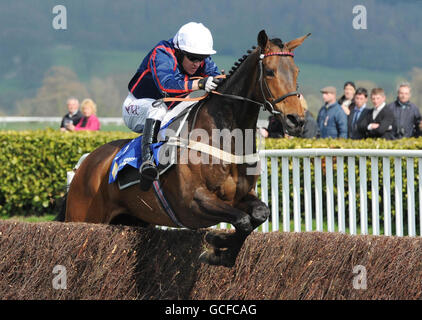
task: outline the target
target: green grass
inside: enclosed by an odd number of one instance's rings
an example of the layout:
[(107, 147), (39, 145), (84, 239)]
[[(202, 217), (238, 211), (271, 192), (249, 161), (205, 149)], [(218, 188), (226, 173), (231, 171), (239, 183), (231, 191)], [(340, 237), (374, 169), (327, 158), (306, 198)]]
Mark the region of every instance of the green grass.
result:
[(22, 222), (28, 222), (32, 223), (37, 222), (49, 222), (54, 220), (55, 216), (56, 215), (46, 215), (42, 216), (30, 216), (24, 217), (20, 216), (6, 217), (0, 217), (1, 220), (15, 221)]
[(382, 87), (387, 91), (394, 90), (397, 78), (405, 78), (406, 74), (405, 72), (400, 73), (396, 72), (382, 71), (376, 71), (358, 68), (334, 68), (313, 64), (303, 63), (296, 61), (296, 63), (300, 69), (298, 81), (301, 86), (314, 89), (319, 93), (320, 88), (330, 85), (334, 85), (338, 90), (342, 90), (344, 83), (349, 80), (356, 81), (361, 80), (370, 81)]
[[(51, 48), (45, 48), (36, 54), (50, 55), (52, 59), (52, 65), (59, 65), (68, 67), (75, 71), (83, 82), (89, 81), (92, 76), (100, 77), (112, 74), (117, 74), (134, 73), (136, 69), (149, 51), (143, 50), (144, 51), (88, 50), (76, 48), (69, 46), (58, 46)], [(301, 87), (314, 88), (317, 93), (322, 86), (333, 85), (340, 89), (342, 88), (345, 81), (350, 80), (365, 80), (373, 82), (383, 87), (388, 90), (395, 87), (397, 78), (406, 78), (406, 72), (401, 72), (379, 71), (351, 67), (337, 68), (326, 66), (306, 63), (296, 60), (296, 64), (300, 68), (300, 72), (298, 80)], [(227, 73), (240, 56), (220, 55), (218, 54), (213, 56), (214, 60), (221, 69), (225, 69)], [(4, 83), (4, 88), (11, 89), (16, 84), (12, 83)]]
[[(82, 81), (88, 81), (93, 75), (98, 76), (104, 76), (117, 73), (133, 73), (148, 52), (146, 51), (115, 51), (93, 50), (89, 51), (73, 48), (55, 47), (52, 51), (53, 61), (55, 65), (62, 65), (67, 66), (76, 71)], [(305, 63), (295, 60), (301, 71), (298, 79), (301, 86), (305, 87), (314, 88), (318, 92), (321, 87), (329, 85), (335, 85), (338, 89), (342, 88), (345, 81), (350, 80), (365, 80), (373, 82), (383, 87), (388, 90), (395, 87), (395, 80), (406, 77), (406, 72), (377, 71), (353, 67), (335, 68), (321, 65)], [(225, 69), (227, 73), (240, 56), (221, 55), (217, 54), (212, 57), (220, 69)], [(94, 61), (88, 66), (83, 63), (87, 59)]]
[[(105, 76), (112, 74), (134, 73), (144, 58), (148, 53), (148, 51), (119, 51), (113, 50), (109, 51), (99, 50), (83, 50), (66, 46), (60, 46), (50, 49), (53, 65), (59, 65), (68, 67), (75, 71), (83, 82), (87, 81), (94, 75), (98, 77)], [(228, 71), (239, 57), (220, 55), (213, 56), (213, 58), (219, 67)], [(88, 65), (83, 62), (88, 60), (93, 62)]]
[[(33, 54), (41, 55), (49, 57), (52, 66), (66, 66), (73, 70), (78, 76), (81, 82), (87, 84), (94, 77), (106, 77), (110, 75), (132, 75), (140, 64), (147, 51), (86, 50), (72, 47), (73, 46), (55, 46), (36, 50)], [(344, 82), (348, 80), (356, 81), (369, 81), (386, 89), (387, 94), (395, 94), (395, 86), (398, 80), (409, 78), (406, 70), (402, 72), (376, 71), (359, 68), (336, 68), (314, 64), (304, 63), (296, 59), (296, 63), (301, 71), (299, 75), (298, 82), (302, 91), (306, 96), (310, 94), (316, 95), (318, 102), (318, 110), (320, 101), (319, 88), (329, 85), (333, 85), (337, 87), (340, 95)], [(0, 95), (9, 95), (20, 97), (17, 93), (22, 91), (21, 84), (14, 77), (0, 80)], [(212, 56), (220, 69), (225, 69), (227, 73), (240, 56), (218, 55)], [(1, 107), (6, 110), (12, 110), (11, 107), (2, 105)], [(41, 86), (41, 79), (38, 85)]]

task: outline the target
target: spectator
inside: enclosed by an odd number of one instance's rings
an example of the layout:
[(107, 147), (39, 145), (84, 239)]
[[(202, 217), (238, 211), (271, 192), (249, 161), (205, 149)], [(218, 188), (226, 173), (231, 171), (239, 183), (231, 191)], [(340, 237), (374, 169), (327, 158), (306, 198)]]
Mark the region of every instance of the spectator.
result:
[[(274, 116), (270, 116), (269, 119), (268, 128), (266, 129), (261, 130), (261, 133), (262, 131), (264, 137), (275, 138), (284, 138), (284, 132), (283, 127), (281, 122), (278, 118)], [(266, 135), (265, 131), (267, 131)]]
[(354, 97), (356, 89), (355, 83), (351, 81), (347, 81), (344, 85), (344, 93), (343, 95), (338, 101), (346, 115), (350, 115), (350, 114), (354, 107)]
[(81, 105), (83, 116), (77, 125), (75, 127), (73, 124), (69, 124), (67, 127), (68, 130), (73, 131), (82, 131), (80, 130), (95, 131), (100, 130), (100, 124), (99, 120), (96, 115), (96, 104), (90, 99), (84, 99)]
[(317, 120), (321, 138), (347, 138), (347, 116), (339, 104), (336, 100), (336, 88), (329, 86), (321, 89), (322, 96), (325, 104), (321, 108), (318, 115)]
[(367, 107), (368, 93), (365, 88), (357, 88), (354, 98), (354, 107), (348, 117), (348, 137), (352, 139), (363, 139), (367, 137), (367, 131), (364, 123), (366, 118), (369, 113), (372, 113), (372, 109)]
[(311, 112), (309, 111), (307, 103), (303, 95), (301, 93), (300, 96), (300, 100), (303, 108), (305, 112), (305, 122), (302, 136), (300, 137), (307, 138), (312, 138), (319, 137), (319, 132), (318, 125)]
[(398, 91), (398, 97), (395, 101), (388, 105), (394, 113), (393, 132), (394, 138), (397, 139), (408, 137), (412, 137), (419, 136), (421, 132), (421, 115), (419, 110), (417, 106), (410, 102), (411, 94), (411, 88), (409, 84), (400, 84)]
[(371, 91), (371, 100), (374, 107), (373, 112), (368, 113), (364, 123), (362, 125), (367, 129), (368, 137), (375, 138), (382, 138), (390, 140), (394, 139), (392, 127), (394, 120), (394, 116), (393, 112), (390, 107), (386, 106), (385, 99), (385, 94), (383, 89), (379, 88), (376, 88)]
[(67, 103), (68, 113), (64, 116), (61, 123), (60, 128), (61, 131), (67, 131), (66, 126), (71, 123), (75, 125), (79, 122), (82, 117), (82, 113), (79, 109), (79, 103), (78, 99), (74, 98), (68, 98)]

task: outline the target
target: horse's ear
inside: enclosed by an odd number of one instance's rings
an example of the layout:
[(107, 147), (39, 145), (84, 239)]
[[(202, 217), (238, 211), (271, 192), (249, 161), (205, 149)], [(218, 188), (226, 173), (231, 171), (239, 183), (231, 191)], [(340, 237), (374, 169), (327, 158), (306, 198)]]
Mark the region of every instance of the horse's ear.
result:
[(310, 33), (308, 33), (308, 34), (302, 37), (289, 41), (286, 45), (286, 46), (288, 50), (292, 51), (303, 43), (304, 40), (312, 34)]
[(268, 37), (265, 31), (266, 30), (261, 30), (258, 35), (257, 42), (259, 47), (261, 47), (261, 49), (265, 49), (266, 46), (268, 41)]

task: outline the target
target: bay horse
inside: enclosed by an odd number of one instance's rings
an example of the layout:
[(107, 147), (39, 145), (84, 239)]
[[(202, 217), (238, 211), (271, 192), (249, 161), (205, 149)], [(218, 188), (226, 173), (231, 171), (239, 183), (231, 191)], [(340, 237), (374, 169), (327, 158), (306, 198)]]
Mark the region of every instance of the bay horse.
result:
[[(254, 190), (259, 173), (247, 174), (248, 163), (231, 163), (224, 162), (217, 164), (178, 163), (159, 177), (163, 192), (181, 224), (190, 229), (206, 228), (222, 222), (230, 223), (235, 227), (235, 231), (209, 231), (204, 238), (211, 247), (199, 257), (202, 263), (232, 267), (243, 244), (248, 235), (268, 218), (270, 213), (268, 206), (259, 199)], [(297, 85), (298, 68), (293, 61), (293, 50), (300, 45), (310, 34), (285, 43), (278, 39), (269, 39), (266, 33), (263, 29), (258, 35), (258, 46), (248, 50), (248, 55), (243, 56), (217, 89), (219, 94), (212, 94), (205, 100), (194, 121), (189, 121), (189, 130), (200, 128), (208, 132), (210, 138), (212, 129), (228, 129), (253, 130), (253, 152), (256, 152), (255, 134), (259, 111), (262, 106), (280, 117), (287, 134), (294, 136), (300, 136), (304, 122), (304, 111), (298, 98)], [(69, 188), (66, 203), (65, 222), (80, 222), (117, 224), (129, 221), (140, 221), (145, 225), (178, 226), (162, 208), (152, 189), (146, 192), (141, 191), (138, 184), (120, 191), (116, 183), (108, 183), (111, 163), (117, 152), (131, 140), (117, 140), (101, 146), (89, 154), (77, 170)]]

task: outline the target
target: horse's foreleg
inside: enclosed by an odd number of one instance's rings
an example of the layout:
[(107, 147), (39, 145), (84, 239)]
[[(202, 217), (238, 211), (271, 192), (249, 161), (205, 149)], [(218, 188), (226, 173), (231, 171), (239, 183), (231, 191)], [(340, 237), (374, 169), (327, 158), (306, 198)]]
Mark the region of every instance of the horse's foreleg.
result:
[[(200, 261), (215, 265), (221, 265), (229, 267), (233, 266), (244, 242), (249, 234), (257, 227), (263, 223), (268, 217), (270, 213), (267, 205), (251, 193), (246, 196), (235, 208), (229, 206), (229, 211), (238, 213), (238, 211), (249, 217), (250, 225), (247, 229), (239, 228), (235, 223), (236, 232), (225, 233), (217, 231), (212, 231), (207, 233), (205, 239), (209, 244), (214, 247), (210, 250), (205, 252), (200, 256)], [(212, 207), (216, 204), (211, 202), (207, 204)]]
[[(239, 204), (236, 208), (240, 209), (250, 215), (253, 229), (257, 228), (260, 225), (267, 220), (270, 214), (270, 211), (267, 205), (259, 199), (253, 194), (248, 194)], [(226, 248), (229, 244), (234, 242), (232, 239), (239, 236), (234, 233), (229, 233), (213, 232), (206, 235), (206, 241), (215, 247), (220, 248)]]
[(211, 193), (207, 192), (202, 189), (195, 191), (194, 200), (200, 209), (202, 213), (212, 217), (212, 219), (218, 220), (222, 222), (227, 222), (231, 224), (240, 232), (248, 234), (253, 231), (253, 227), (252, 220), (251, 216), (245, 212), (239, 209), (233, 207), (227, 204), (221, 200), (215, 195)]
[[(216, 197), (215, 195), (200, 189), (195, 194), (194, 199), (203, 213), (213, 216), (214, 219), (230, 223), (235, 226), (236, 232), (231, 232), (226, 235), (228, 240), (225, 245), (218, 248), (214, 247), (209, 250), (204, 252), (200, 257), (200, 261), (206, 263), (214, 265), (220, 265), (228, 267), (231, 267), (235, 264), (236, 258), (246, 238), (254, 230), (254, 224), (252, 216), (246, 212), (237, 208), (232, 207)], [(207, 240), (213, 237), (214, 232), (209, 232), (206, 236), (206, 241), (211, 242)]]
[(252, 220), (253, 228), (255, 229), (268, 219), (269, 215), (270, 215), (270, 211), (267, 205), (253, 194), (248, 194), (243, 201), (239, 204), (238, 208), (245, 211), (251, 216)]
[[(250, 233), (245, 233), (237, 231), (228, 234), (227, 241), (225, 242), (226, 248), (220, 247), (216, 247), (212, 246), (212, 248), (202, 253), (199, 259), (200, 262), (207, 263), (213, 265), (220, 265), (228, 267), (234, 266), (237, 257), (245, 240)], [(213, 236), (215, 233), (212, 231), (208, 232), (206, 236)]]

